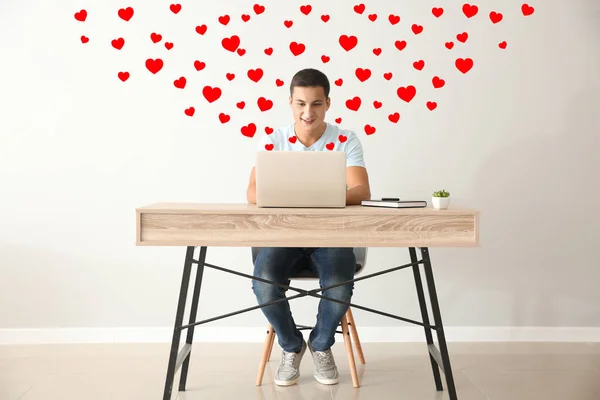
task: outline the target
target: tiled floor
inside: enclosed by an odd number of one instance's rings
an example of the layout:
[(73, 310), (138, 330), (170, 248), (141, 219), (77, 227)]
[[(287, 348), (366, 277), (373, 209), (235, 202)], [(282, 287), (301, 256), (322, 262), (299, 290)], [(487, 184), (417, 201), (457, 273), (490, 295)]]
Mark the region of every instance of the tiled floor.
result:
[[(229, 344), (199, 343), (194, 345), (186, 393), (174, 391), (173, 397), (183, 400), (242, 399), (370, 399), (448, 400), (447, 392), (436, 392), (426, 349), (422, 343), (399, 343), (395, 344), (363, 343), (366, 365), (359, 365), (358, 372), (362, 387), (353, 389), (343, 342), (336, 342), (334, 353), (341, 376), (339, 385), (325, 386), (317, 383), (312, 376), (312, 359), (307, 351), (301, 365), (300, 383), (291, 387), (279, 387), (273, 384), (273, 376), (280, 358), (280, 348), (275, 344), (271, 360), (266, 370), (262, 386), (255, 386), (256, 374), (263, 344)], [(169, 344), (116, 344), (112, 345), (68, 345), (0, 346), (0, 400), (35, 400), (162, 399)], [(464, 400), (600, 400), (600, 343), (450, 343), (449, 345), (458, 398)]]

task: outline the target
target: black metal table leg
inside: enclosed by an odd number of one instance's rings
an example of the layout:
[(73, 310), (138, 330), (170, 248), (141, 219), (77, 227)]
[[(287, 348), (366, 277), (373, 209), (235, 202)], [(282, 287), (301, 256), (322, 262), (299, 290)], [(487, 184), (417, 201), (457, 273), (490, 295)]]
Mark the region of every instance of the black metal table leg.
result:
[[(189, 324), (192, 324), (196, 322), (196, 318), (198, 306), (200, 290), (202, 282), (207, 249), (206, 247), (201, 247), (199, 257), (193, 296), (189, 319)], [(179, 391), (185, 391), (187, 377), (191, 355), (191, 348), (193, 341), (194, 330), (195, 326), (193, 325), (188, 328), (186, 340), (186, 345), (190, 347), (189, 351), (188, 351), (182, 366), (182, 370), (180, 378)]]
[[(415, 248), (411, 247), (409, 250), (411, 261), (414, 265), (412, 267), (422, 318), (423, 323), (425, 324), (424, 329), (428, 348), (434, 345), (431, 326), (429, 320), (427, 307), (418, 262)], [(439, 368), (433, 355), (430, 353), (429, 355), (436, 388), (437, 391), (442, 391), (443, 389)]]
[(441, 360), (437, 360), (439, 366), (439, 361), (441, 361), (441, 367), (443, 370), (448, 388), (449, 400), (457, 400), (457, 396), (451, 366), (442, 320), (441, 314), (436, 291), (429, 252), (427, 247), (422, 247), (421, 251), (430, 300), (434, 319), (435, 329), (437, 333), (441, 356), (437, 352), (437, 348), (434, 346), (429, 346), (431, 354), (437, 359), (441, 358)]
[[(170, 400), (173, 387), (175, 373), (182, 362), (188, 355), (192, 345), (186, 344), (186, 348), (182, 349), (181, 355), (178, 351), (181, 337), (181, 329), (183, 321), (192, 266), (195, 247), (188, 245), (185, 259), (177, 309), (175, 321), (168, 365), (166, 379), (163, 396), (163, 400)], [(199, 285), (197, 289), (199, 290)]]

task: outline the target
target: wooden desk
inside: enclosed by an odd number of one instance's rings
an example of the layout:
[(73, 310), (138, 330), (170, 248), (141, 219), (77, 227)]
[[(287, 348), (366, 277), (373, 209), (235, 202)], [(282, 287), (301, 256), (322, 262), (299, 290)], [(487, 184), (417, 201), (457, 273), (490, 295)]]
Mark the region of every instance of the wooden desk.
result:
[(341, 209), (288, 209), (259, 208), (254, 205), (238, 204), (161, 203), (137, 209), (137, 244), (157, 246), (230, 246), (275, 247), (438, 247), (474, 246), (478, 244), (478, 211), (461, 209), (437, 210), (430, 208), (394, 209), (375, 207), (351, 206)]
[[(439, 369), (445, 374), (450, 400), (457, 399), (429, 255), (429, 247), (462, 247), (477, 246), (479, 242), (479, 211), (464, 209), (437, 210), (430, 208), (398, 209), (373, 207), (351, 206), (341, 209), (258, 208), (254, 205), (242, 204), (158, 203), (136, 209), (136, 245), (141, 246), (183, 246), (187, 248), (163, 399), (170, 399), (175, 372), (182, 366), (179, 390), (184, 392), (195, 326), (260, 308), (270, 304), (261, 305), (201, 321), (195, 321), (204, 266), (252, 279), (252, 276), (205, 263), (207, 246), (250, 247), (408, 247), (411, 263), (354, 279), (358, 281), (412, 266), (423, 321), (419, 322), (349, 303), (343, 304), (424, 326), (436, 390), (443, 391)], [(190, 323), (182, 326), (192, 264), (198, 264), (190, 314)], [(435, 325), (430, 325), (419, 265), (423, 264)], [(292, 298), (308, 296), (327, 298), (318, 294), (283, 285), (283, 287), (302, 293)], [(179, 352), (181, 332), (187, 328), (186, 343)], [(432, 329), (438, 334), (439, 350), (433, 342)], [(198, 259), (194, 259), (195, 247), (200, 247)], [(416, 248), (420, 249), (422, 259), (418, 261)]]

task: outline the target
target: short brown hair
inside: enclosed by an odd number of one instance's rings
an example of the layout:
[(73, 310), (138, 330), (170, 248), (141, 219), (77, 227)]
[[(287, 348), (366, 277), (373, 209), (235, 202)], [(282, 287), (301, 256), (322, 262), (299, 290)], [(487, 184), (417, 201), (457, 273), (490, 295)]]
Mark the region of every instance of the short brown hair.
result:
[(290, 95), (292, 95), (294, 87), (321, 87), (324, 89), (325, 97), (328, 98), (330, 90), (330, 84), (328, 79), (326, 75), (322, 72), (318, 70), (312, 68), (308, 68), (299, 71), (294, 75), (290, 84)]

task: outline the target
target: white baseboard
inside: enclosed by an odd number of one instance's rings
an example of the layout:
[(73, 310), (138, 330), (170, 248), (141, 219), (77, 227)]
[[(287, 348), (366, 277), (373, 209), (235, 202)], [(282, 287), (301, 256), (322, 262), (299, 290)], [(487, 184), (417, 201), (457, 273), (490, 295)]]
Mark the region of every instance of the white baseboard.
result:
[[(135, 328), (82, 328), (0, 329), (0, 345), (33, 344), (115, 343), (170, 343), (173, 333), (172, 328), (161, 327)], [(582, 328), (578, 327), (445, 327), (446, 342), (600, 342), (600, 327)], [(255, 327), (196, 327), (193, 342), (233, 342), (260, 343), (264, 341), (267, 328)], [(358, 327), (362, 343), (376, 342), (423, 342), (425, 338), (423, 328), (419, 327)], [(437, 341), (436, 333), (433, 339)]]

